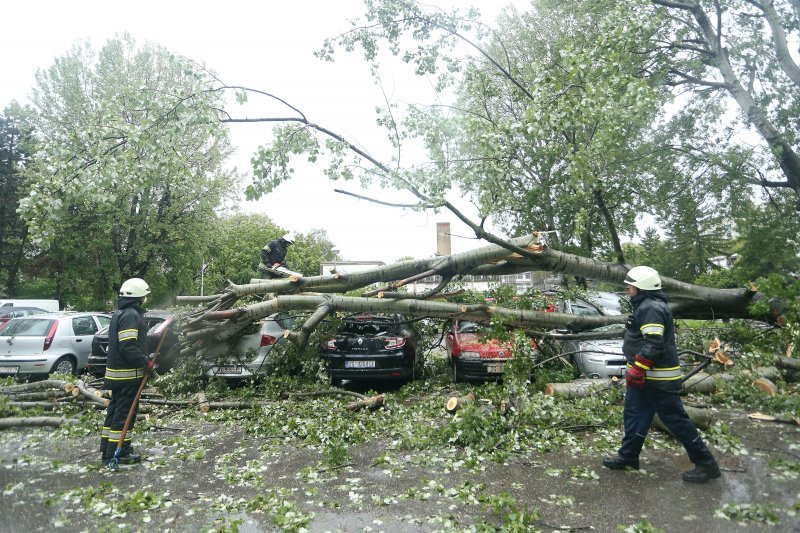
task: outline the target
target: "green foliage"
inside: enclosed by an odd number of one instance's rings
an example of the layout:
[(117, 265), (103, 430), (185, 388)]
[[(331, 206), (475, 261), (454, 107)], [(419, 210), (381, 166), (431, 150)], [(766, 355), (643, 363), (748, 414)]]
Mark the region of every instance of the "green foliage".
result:
[(744, 503), (740, 504), (726, 503), (722, 508), (715, 511), (715, 516), (738, 522), (739, 524), (744, 525), (753, 522), (762, 522), (771, 525), (776, 525), (780, 523), (780, 518), (773, 504), (751, 503)]
[(189, 61), (152, 44), (138, 48), (132, 38), (125, 36), (109, 40), (98, 52), (87, 44), (79, 45), (38, 74), (32, 98), (36, 113), (32, 122), (40, 138), (37, 153), (25, 170), (29, 191), (20, 201), (20, 211), (28, 225), (32, 242), (49, 249), (36, 261), (40, 276), (49, 275), (62, 295), (62, 303), (75, 303), (81, 307), (113, 305), (113, 292), (125, 278), (136, 276), (146, 278), (154, 290), (156, 301), (184, 291), (184, 285), (198, 269), (207, 235), (203, 228), (216, 217), (215, 210), (233, 193), (238, 177), (222, 167), (231, 150), (224, 126), (217, 119), (221, 95), (208, 90), (213, 79)]
[(749, 202), (741, 204), (736, 219), (737, 230), (740, 235), (739, 246), (736, 251), (740, 255), (732, 268), (741, 285), (769, 276), (774, 273), (800, 273), (800, 225), (794, 203), (787, 198), (773, 200), (768, 204), (761, 206)]

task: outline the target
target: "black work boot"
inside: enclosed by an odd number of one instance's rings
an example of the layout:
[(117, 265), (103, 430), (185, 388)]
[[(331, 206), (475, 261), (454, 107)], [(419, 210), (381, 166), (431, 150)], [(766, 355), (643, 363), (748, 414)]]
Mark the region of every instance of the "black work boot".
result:
[(683, 473), (682, 476), (684, 482), (693, 483), (706, 483), (711, 480), (721, 477), (721, 472), (717, 464), (714, 463), (710, 465), (701, 465), (699, 464), (695, 465), (694, 469)]
[(119, 464), (134, 464), (139, 463), (143, 460), (140, 454), (134, 452), (133, 448), (128, 443), (122, 447), (119, 458)]
[(131, 453), (124, 456), (119, 457), (119, 464), (127, 465), (141, 463), (142, 459), (141, 455), (136, 453)]
[(603, 466), (610, 469), (615, 470), (622, 470), (628, 468), (639, 470), (640, 467), (638, 459), (627, 459), (618, 455), (613, 457), (608, 457), (603, 460)]

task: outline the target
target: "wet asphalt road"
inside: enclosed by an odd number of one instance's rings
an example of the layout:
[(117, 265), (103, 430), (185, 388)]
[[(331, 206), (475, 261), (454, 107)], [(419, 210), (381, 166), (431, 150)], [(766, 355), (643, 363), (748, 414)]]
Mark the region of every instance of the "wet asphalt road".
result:
[[(601, 456), (584, 451), (595, 435), (575, 435), (582, 443), (579, 454), (562, 447), (557, 452), (515, 454), (504, 464), (490, 463), (468, 468), (458, 462), (460, 451), (414, 452), (392, 449), (392, 444), (380, 439), (351, 448), (349, 467), (319, 471), (320, 452), (291, 442), (254, 440), (237, 427), (200, 419), (174, 421), (171, 428), (141, 436), (141, 444), (148, 457), (144, 464), (112, 472), (98, 462), (95, 435), (62, 439), (59, 430), (25, 429), (0, 432), (0, 486), (5, 490), (0, 503), (0, 532), (118, 529), (122, 523), (128, 531), (207, 531), (211, 530), (280, 531), (270, 513), (239, 510), (231, 502), (278, 490), (298, 511), (314, 513), (308, 531), (457, 531), (482, 521), (501, 523), (492, 512), (475, 502), (480, 495), (508, 493), (518, 502), (542, 513), (536, 524), (542, 531), (567, 530), (618, 531), (618, 526), (635, 524), (645, 517), (651, 524), (668, 532), (800, 531), (800, 518), (780, 512), (780, 523), (773, 526), (754, 520), (741, 525), (714, 515), (725, 504), (769, 503), (785, 510), (800, 502), (800, 480), (779, 478), (769, 466), (769, 460), (797, 460), (800, 455), (800, 427), (749, 421), (740, 413), (732, 413), (731, 432), (741, 438), (747, 455), (717, 453), (724, 475), (708, 485), (695, 486), (682, 483), (679, 472), (689, 468), (688, 459), (676, 446), (664, 446), (667, 436), (653, 435), (655, 445), (646, 447), (640, 472), (609, 471), (600, 466)], [(86, 498), (92, 488), (105, 486), (106, 481), (127, 497), (142, 489), (163, 498), (158, 506), (112, 518), (100, 506), (89, 510)], [(178, 459), (168, 440), (175, 435), (191, 438), (206, 451), (202, 459)], [(389, 450), (391, 463), (374, 461)]]

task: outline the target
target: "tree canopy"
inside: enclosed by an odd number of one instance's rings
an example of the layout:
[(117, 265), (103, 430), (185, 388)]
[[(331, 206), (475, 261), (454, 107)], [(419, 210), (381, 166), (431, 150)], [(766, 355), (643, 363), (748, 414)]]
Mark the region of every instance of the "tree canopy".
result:
[(147, 277), (156, 286), (170, 287), (176, 293), (187, 269), (194, 269), (208, 233), (202, 228), (214, 220), (215, 210), (234, 193), (238, 177), (222, 165), (231, 150), (226, 129), (217, 119), (216, 110), (220, 105), (220, 96), (209, 89), (209, 75), (195, 64), (156, 45), (137, 46), (132, 37), (124, 36), (111, 39), (97, 52), (88, 44), (78, 45), (37, 74), (37, 84), (33, 92), (33, 127), (38, 149), (25, 170), (28, 194), (20, 199), (20, 211), (29, 228), (32, 242), (50, 249), (43, 266), (55, 275), (56, 284), (76, 298), (83, 294), (97, 302), (130, 276)]

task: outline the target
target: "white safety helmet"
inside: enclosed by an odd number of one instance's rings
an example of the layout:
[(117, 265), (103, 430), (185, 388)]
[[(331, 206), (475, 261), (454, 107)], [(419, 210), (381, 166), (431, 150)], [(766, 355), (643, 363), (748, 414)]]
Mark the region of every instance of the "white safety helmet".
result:
[(294, 233), (290, 232), (281, 237), (281, 239), (286, 241), (292, 244), (295, 242), (295, 237)]
[(657, 271), (651, 267), (643, 266), (638, 266), (629, 270), (625, 278), (624, 282), (641, 290), (661, 290), (661, 280)]
[(130, 278), (124, 282), (120, 288), (119, 296), (124, 297), (130, 297), (137, 298), (144, 297), (150, 294), (151, 291), (147, 283), (142, 278)]

